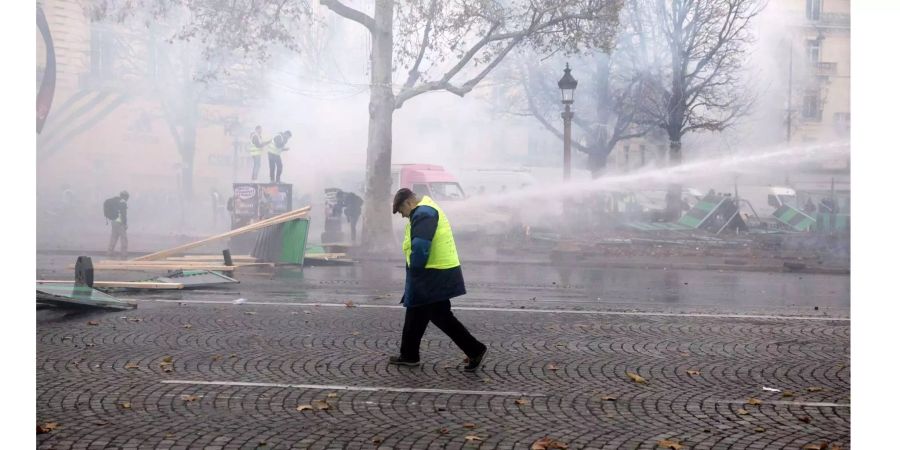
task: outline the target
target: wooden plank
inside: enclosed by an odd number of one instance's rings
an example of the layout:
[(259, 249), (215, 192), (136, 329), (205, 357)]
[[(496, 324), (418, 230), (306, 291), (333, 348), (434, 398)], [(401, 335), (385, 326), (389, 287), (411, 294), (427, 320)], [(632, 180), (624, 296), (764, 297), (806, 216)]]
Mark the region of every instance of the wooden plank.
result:
[(212, 265), (195, 266), (173, 265), (145, 265), (131, 264), (129, 265), (94, 265), (94, 270), (119, 270), (150, 271), (156, 270), (161, 271), (186, 270), (201, 270), (224, 271), (232, 271), (238, 267), (236, 266)]
[[(93, 281), (93, 288), (118, 288), (141, 289), (184, 289), (184, 284), (180, 283), (148, 282), (142, 282), (138, 281), (134, 282), (122, 281)], [(71, 281), (51, 280), (37, 280), (37, 283), (44, 284), (71, 284)]]
[(301, 218), (306, 218), (311, 207), (308, 206), (292, 211), (224, 233), (179, 246), (146, 255), (133, 259), (133, 261), (138, 261), (159, 260), (185, 251), (194, 248), (219, 240), (224, 239), (258, 230), (270, 226)]
[[(166, 261), (222, 261), (224, 257), (220, 254), (216, 255), (188, 255), (177, 257), (170, 257), (166, 258)], [(248, 255), (232, 255), (232, 260), (237, 261), (256, 262), (258, 258)]]

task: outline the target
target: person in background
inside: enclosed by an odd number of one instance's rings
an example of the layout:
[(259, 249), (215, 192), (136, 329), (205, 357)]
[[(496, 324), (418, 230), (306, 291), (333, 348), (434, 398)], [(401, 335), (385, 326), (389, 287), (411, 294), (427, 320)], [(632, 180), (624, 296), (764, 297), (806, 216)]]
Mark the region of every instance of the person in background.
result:
[(105, 216), (108, 222), (111, 226), (111, 232), (107, 255), (113, 257), (116, 244), (121, 240), (121, 256), (124, 260), (127, 256), (128, 241), (127, 236), (127, 201), (129, 198), (129, 193), (123, 190), (118, 196), (107, 199), (104, 203), (103, 207)]
[(271, 140), (263, 140), (262, 133), (262, 126), (257, 125), (250, 137), (250, 142), (248, 149), (253, 161), (251, 176), (251, 181), (256, 181), (260, 165), (262, 152), (266, 151), (266, 146), (271, 143)]
[(268, 159), (270, 183), (281, 183), (281, 176), (283, 168), (281, 153), (290, 149), (285, 145), (292, 135), (289, 130), (276, 135), (273, 140), (273, 145), (268, 147)]
[(363, 200), (359, 196), (352, 192), (345, 192), (342, 199), (343, 211), (350, 225), (352, 242), (356, 244), (357, 238), (357, 223), (360, 216)]

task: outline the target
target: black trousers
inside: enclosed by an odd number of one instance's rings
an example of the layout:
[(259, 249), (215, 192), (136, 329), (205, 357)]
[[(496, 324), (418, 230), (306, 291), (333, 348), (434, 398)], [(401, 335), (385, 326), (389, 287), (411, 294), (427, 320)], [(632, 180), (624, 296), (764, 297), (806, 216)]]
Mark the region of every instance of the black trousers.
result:
[(280, 178), (282, 173), (283, 166), (281, 156), (276, 154), (268, 153), (268, 159), (270, 182), (280, 182)]
[(429, 322), (433, 323), (442, 331), (451, 338), (454, 343), (470, 358), (478, 355), (486, 349), (485, 345), (472, 336), (466, 328), (452, 313), (450, 300), (446, 300), (419, 306), (406, 308), (405, 318), (401, 341), (400, 356), (405, 359), (415, 361), (420, 359), (419, 349), (421, 340), (425, 332)]

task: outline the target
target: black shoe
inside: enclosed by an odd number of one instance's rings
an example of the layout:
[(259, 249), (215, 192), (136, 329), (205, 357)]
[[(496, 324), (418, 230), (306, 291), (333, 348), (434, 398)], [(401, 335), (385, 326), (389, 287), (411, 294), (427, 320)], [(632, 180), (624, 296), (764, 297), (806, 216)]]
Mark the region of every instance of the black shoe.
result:
[(389, 359), (389, 364), (404, 366), (415, 367), (421, 365), (420, 361), (416, 360), (412, 360), (397, 356), (390, 356)]
[(463, 371), (470, 372), (474, 372), (481, 364), (486, 354), (487, 348), (487, 347), (478, 355), (474, 358), (470, 357), (468, 362)]

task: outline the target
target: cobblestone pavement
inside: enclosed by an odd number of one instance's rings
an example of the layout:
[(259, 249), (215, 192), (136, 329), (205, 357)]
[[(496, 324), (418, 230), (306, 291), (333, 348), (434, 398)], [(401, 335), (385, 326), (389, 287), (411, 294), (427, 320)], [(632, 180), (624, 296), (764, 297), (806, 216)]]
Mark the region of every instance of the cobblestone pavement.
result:
[[(175, 449), (528, 448), (545, 435), (576, 448), (655, 449), (662, 439), (676, 440), (687, 449), (800, 449), (809, 444), (836, 443), (849, 449), (850, 424), (849, 310), (835, 300), (825, 316), (806, 301), (780, 297), (778, 305), (734, 300), (745, 307), (670, 302), (656, 292), (633, 294), (659, 298), (638, 306), (590, 301), (585, 290), (534, 276), (486, 277), (487, 269), (469, 268), (470, 295), (453, 301), (456, 314), (490, 349), (483, 367), (476, 374), (462, 372), (462, 354), (445, 335), (430, 326), (422, 346), (423, 367), (414, 368), (387, 366), (387, 356), (397, 351), (402, 323), (398, 275), (379, 277), (336, 268), (319, 268), (267, 278), (245, 276), (239, 288), (163, 294), (129, 294), (140, 301), (139, 309), (127, 313), (39, 311), (37, 329), (37, 422), (57, 422), (59, 428), (36, 437), (40, 449)], [(847, 296), (843, 277), (815, 279), (814, 284)], [(631, 380), (628, 371), (647, 379), (643, 384)], [(248, 300), (242, 305), (231, 303), (239, 296)]]

